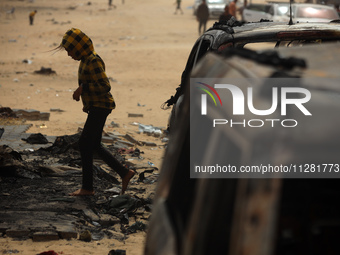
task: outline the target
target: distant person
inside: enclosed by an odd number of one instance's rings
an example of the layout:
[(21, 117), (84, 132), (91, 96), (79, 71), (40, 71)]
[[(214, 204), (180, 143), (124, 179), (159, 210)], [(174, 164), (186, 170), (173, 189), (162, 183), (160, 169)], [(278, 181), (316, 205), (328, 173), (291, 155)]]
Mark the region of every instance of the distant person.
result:
[(69, 195), (74, 196), (79, 196), (94, 195), (93, 178), (93, 156), (95, 152), (107, 164), (122, 178), (122, 194), (125, 192), (130, 180), (134, 175), (134, 171), (125, 167), (105, 148), (101, 145), (102, 133), (107, 117), (116, 106), (113, 96), (110, 92), (111, 88), (110, 83), (105, 71), (105, 64), (100, 56), (96, 53), (91, 39), (79, 29), (73, 28), (64, 33), (59, 49), (65, 49), (70, 57), (75, 60), (80, 62), (78, 72), (78, 83), (79, 85), (73, 94), (73, 99), (78, 101), (82, 98), (83, 110), (87, 114), (87, 118), (79, 140), (79, 147), (82, 165), (82, 187)]
[(177, 12), (179, 9), (182, 15), (183, 13), (183, 12), (181, 8), (181, 0), (177, 0), (175, 4), (176, 4), (176, 9), (174, 14), (177, 14)]
[(340, 18), (340, 6), (338, 3), (337, 5), (336, 3), (335, 8)]
[(109, 6), (109, 8), (113, 6), (115, 9), (116, 7), (117, 6), (112, 4), (112, 0), (109, 0), (108, 4)]
[(243, 5), (240, 9), (239, 7), (239, 12), (243, 22), (245, 21), (244, 16), (243, 18), (243, 13), (246, 8), (248, 4), (247, 5), (247, 0), (244, 0)]
[(36, 16), (37, 10), (35, 10), (29, 14), (29, 19), (30, 25), (33, 25), (35, 14)]
[(228, 21), (232, 16), (229, 12), (229, 7), (227, 4), (224, 9), (224, 13), (220, 15), (219, 20), (219, 22), (224, 23)]
[[(199, 23), (198, 29), (199, 35), (200, 35), (206, 31), (206, 24), (209, 18), (209, 9), (206, 3), (206, 0), (203, 0), (201, 4), (198, 6), (197, 11), (197, 15), (196, 13), (197, 20)], [(203, 32), (201, 32), (202, 30), (201, 30), (203, 26)]]
[(237, 5), (236, 7), (237, 0), (233, 0), (229, 5), (229, 14), (233, 16), (237, 19), (236, 15), (237, 9)]

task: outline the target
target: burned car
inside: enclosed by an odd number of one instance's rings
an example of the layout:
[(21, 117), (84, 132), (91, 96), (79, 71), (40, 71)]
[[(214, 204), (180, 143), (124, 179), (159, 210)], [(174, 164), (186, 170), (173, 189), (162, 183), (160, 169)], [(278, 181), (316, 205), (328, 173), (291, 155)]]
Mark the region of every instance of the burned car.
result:
[[(217, 24), (197, 40), (182, 76), (182, 83), (172, 101), (181, 98), (181, 103), (176, 105), (176, 118), (170, 130), (171, 136), (164, 158), (145, 247), (145, 255), (174, 254), (196, 255), (233, 254), (285, 255), (292, 254), (339, 254), (338, 240), (340, 231), (339, 203), (340, 194), (339, 185), (340, 121), (337, 117), (340, 110), (340, 76), (338, 59), (340, 54), (338, 41), (340, 37), (338, 23), (318, 24), (298, 24), (291, 26), (283, 24), (259, 23), (233, 27)], [(229, 92), (225, 101), (223, 87), (239, 80), (246, 81), (238, 85), (240, 98)], [(246, 45), (255, 42), (272, 42), (277, 47), (258, 51), (247, 49)], [(274, 172), (263, 174), (265, 167), (283, 167), (291, 172)], [(234, 114), (236, 97), (244, 104), (243, 114)], [(261, 168), (263, 172), (240, 173), (241, 166), (250, 168), (255, 167)], [(254, 112), (272, 109), (268, 115), (254, 117)], [(287, 97), (287, 90), (292, 90), (291, 96), (300, 103), (288, 105), (292, 98)], [(296, 120), (297, 126), (286, 127), (285, 120)], [(193, 115), (197, 116), (203, 119), (192, 119)], [(236, 124), (231, 126), (231, 117)], [(263, 125), (266, 119), (273, 120)], [(255, 89), (250, 94), (249, 87)], [(199, 91), (198, 96), (191, 91)], [(296, 45), (304, 47), (289, 47)], [(210, 85), (210, 88), (200, 85)]]
[(196, 41), (190, 53), (184, 70), (181, 77), (181, 82), (174, 95), (169, 98), (162, 106), (165, 109), (172, 107), (172, 111), (169, 120), (168, 127), (170, 132), (176, 118), (177, 101), (181, 102), (181, 96), (187, 83), (189, 82), (191, 71), (195, 66), (199, 60), (209, 52), (220, 52), (227, 48), (242, 48), (273, 47), (286, 47), (301, 46), (311, 44), (321, 44), (329, 42), (338, 42), (340, 39), (340, 23), (336, 20), (332, 22), (324, 23), (299, 23), (291, 25), (284, 23), (266, 21), (253, 23), (246, 23), (244, 24), (233, 19), (225, 23), (216, 23), (201, 36)]
[[(278, 79), (284, 82), (275, 86), (281, 90), (281, 97), (277, 100), (282, 100), (284, 89), (302, 89), (311, 93), (311, 99), (301, 105), (301, 109), (294, 106), (288, 109), (285, 118), (299, 121), (298, 127), (275, 127), (247, 121), (255, 118), (247, 112), (242, 116), (233, 115), (233, 100), (223, 102), (223, 107), (219, 103), (215, 106), (212, 99), (208, 100), (206, 121), (221, 120), (220, 111), (237, 123), (234, 128), (229, 125), (219, 125), (218, 129), (206, 129), (203, 122), (191, 119), (194, 112), (200, 115), (200, 98), (191, 94), (191, 90), (196, 91), (195, 83), (185, 88), (183, 100), (177, 117), (178, 122), (174, 129), (165, 155), (157, 190), (152, 217), (149, 227), (145, 250), (145, 255), (167, 254), (246, 254), (339, 254), (338, 239), (340, 230), (339, 223), (340, 217), (338, 213), (340, 193), (339, 185), (340, 121), (337, 117), (340, 110), (340, 78), (338, 58), (340, 53), (338, 44), (326, 44), (322, 45), (308, 45), (304, 47), (280, 48), (259, 53), (250, 50), (230, 48), (223, 50), (220, 54), (210, 52), (193, 68), (190, 81), (197, 79), (207, 84), (205, 78), (213, 79), (218, 94), (222, 97), (222, 92), (216, 86), (238, 79), (252, 80), (251, 85), (259, 89), (252, 96), (253, 105), (265, 105), (263, 109), (269, 109), (274, 101), (273, 85), (262, 78)], [(253, 172), (250, 176), (240, 174), (241, 166), (250, 168), (257, 167), (279, 167), (291, 171), (285, 176), (273, 172), (268, 176), (259, 172)], [(283, 104), (279, 104), (277, 111), (270, 115), (269, 119), (280, 119)], [(303, 105), (313, 116), (305, 116), (301, 113)], [(245, 96), (248, 84), (239, 86)], [(215, 167), (208, 170), (200, 167), (204, 165)], [(197, 165), (202, 173), (196, 177)], [(234, 175), (233, 168), (238, 169)], [(263, 118), (256, 117), (258, 122)], [(286, 80), (293, 79), (293, 83)], [(225, 167), (229, 165), (231, 170)]]

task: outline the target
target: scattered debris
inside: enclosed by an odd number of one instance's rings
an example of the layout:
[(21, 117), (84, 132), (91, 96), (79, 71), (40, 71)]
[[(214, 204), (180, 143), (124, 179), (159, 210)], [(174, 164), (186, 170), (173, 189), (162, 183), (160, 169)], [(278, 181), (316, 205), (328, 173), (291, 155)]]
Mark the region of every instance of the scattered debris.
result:
[(51, 75), (56, 74), (56, 72), (50, 68), (41, 67), (41, 69), (39, 70), (34, 71), (34, 73), (38, 74), (47, 75)]
[(115, 79), (111, 77), (109, 77), (109, 80), (112, 82), (117, 82), (115, 83), (119, 82)]
[(155, 143), (153, 142), (144, 141), (141, 141), (144, 146), (155, 147), (159, 146)]
[(46, 139), (46, 137), (40, 133), (36, 133), (38, 134), (32, 134), (27, 138), (22, 138), (22, 140), (28, 142), (26, 143), (35, 144), (46, 144), (50, 142)]
[(55, 240), (59, 240), (59, 236), (57, 232), (55, 231), (50, 230), (50, 231), (37, 232), (33, 233), (32, 238), (33, 242), (51, 241)]
[(33, 62), (34, 61), (27, 59), (25, 59), (21, 62), (28, 64), (32, 64)]
[(51, 108), (50, 111), (53, 112), (63, 112), (65, 111), (58, 108)]
[[(9, 250), (3, 250), (3, 254), (15, 254), (20, 253), (18, 250), (14, 249), (15, 250), (11, 249)], [(38, 255), (40, 255), (39, 253)]]
[[(94, 184), (96, 188), (95, 196), (82, 199), (68, 196), (81, 181), (82, 176), (80, 151), (78, 147), (79, 133), (51, 138), (40, 133), (36, 134), (29, 134), (25, 133), (32, 124), (27, 125), (0, 126), (0, 197), (0, 237), (30, 238), (34, 241), (40, 241), (76, 238), (89, 242), (106, 238), (112, 238), (123, 242), (129, 235), (146, 229), (151, 212), (152, 197), (147, 196), (146, 191), (149, 185), (157, 182), (159, 176), (155, 165), (149, 161), (143, 162), (144, 158), (140, 155), (145, 153), (135, 146), (144, 146), (147, 142), (140, 142), (129, 133), (124, 135), (117, 132), (104, 132), (102, 142), (121, 163), (137, 173), (131, 181), (126, 194), (121, 196), (121, 185), (119, 175), (98, 158), (94, 157)], [(21, 111), (13, 111), (8, 108), (1, 108), (4, 116), (15, 116)], [(9, 147), (6, 142), (16, 147), (16, 150)], [(38, 115), (34, 109), (29, 113)], [(137, 162), (132, 164), (131, 159)], [(23, 140), (27, 142), (20, 143)]]
[(128, 113), (128, 117), (143, 117), (143, 114), (132, 113)]
[(154, 127), (151, 125), (144, 125), (139, 123), (139, 132), (141, 133), (145, 133), (149, 135), (152, 135), (158, 137), (163, 133), (161, 128), (155, 127)]
[(7, 107), (1, 107), (0, 110), (0, 117), (3, 118), (17, 118), (17, 115), (16, 114), (11, 108)]
[(123, 36), (118, 39), (120, 40), (133, 40), (136, 38), (133, 36)]
[(146, 170), (139, 174), (139, 177), (137, 181), (140, 182), (144, 182), (145, 179), (146, 181), (145, 174), (146, 173), (153, 173), (154, 169), (148, 169), (150, 170)]
[(169, 142), (169, 138), (168, 137), (164, 137), (164, 139), (163, 137), (161, 141), (164, 143), (165, 143)]
[(145, 231), (146, 229), (146, 224), (145, 224), (142, 222), (138, 221), (136, 222), (127, 228), (127, 232), (130, 234), (132, 233), (136, 233), (138, 231)]
[(6, 119), (5, 124), (0, 127), (4, 129), (4, 131), (0, 141), (0, 145), (5, 145), (9, 146), (14, 150), (31, 152), (37, 149), (50, 146), (50, 143), (52, 143), (55, 141), (56, 137), (52, 136), (45, 136), (49, 143), (43, 144), (32, 144), (28, 143), (21, 139), (26, 139), (32, 134), (26, 133), (25, 132), (33, 125), (31, 124), (24, 124), (20, 122), (18, 123), (13, 123), (13, 121), (6, 123), (6, 121), (10, 121)]
[(114, 122), (113, 120), (110, 124), (110, 127), (116, 128), (114, 127), (118, 128), (121, 126), (119, 124)]
[[(1, 180), (0, 193), (2, 197), (0, 201), (0, 236), (4, 236), (20, 238), (31, 238), (35, 241), (40, 241), (75, 238), (79, 235), (79, 239), (88, 242), (106, 237), (124, 241), (129, 235), (146, 229), (147, 221), (151, 214), (151, 207), (152, 199), (142, 198), (137, 194), (145, 194), (145, 189), (139, 185), (149, 185), (157, 181), (159, 175), (153, 173), (157, 168), (137, 166), (133, 167), (134, 171), (144, 168), (142, 174), (137, 174), (135, 179), (131, 181), (127, 192), (131, 194), (120, 195), (121, 189), (118, 175), (101, 162), (95, 159), (94, 170), (94, 178), (96, 189), (94, 197), (79, 199), (67, 196), (68, 192), (74, 191), (74, 183), (81, 183), (80, 153), (77, 145), (80, 133), (69, 136), (57, 137), (51, 146), (34, 150), (18, 152), (5, 145), (0, 148), (0, 172)], [(120, 154), (113, 146), (107, 146), (120, 162), (126, 164), (124, 155)], [(129, 156), (139, 157), (142, 152), (137, 148), (127, 151)], [(116, 224), (121, 232), (117, 232)], [(31, 219), (34, 211), (35, 218)]]
[(132, 143), (134, 144), (141, 145), (139, 146), (144, 145), (139, 141), (134, 138), (134, 137), (129, 134), (127, 134), (123, 137)]
[(37, 254), (38, 255), (57, 255), (59, 254), (52, 250), (44, 252)]
[(13, 110), (17, 117), (22, 118), (28, 120), (44, 120), (48, 121), (50, 116), (50, 113), (48, 112), (41, 112), (37, 110), (31, 109), (26, 110), (22, 109), (13, 109)]
[(66, 9), (72, 10), (74, 10), (79, 6), (76, 5), (74, 6), (70, 6)]
[(111, 251), (107, 254), (110, 255), (126, 255), (126, 251), (124, 250), (116, 249), (118, 250), (109, 250)]
[(43, 123), (44, 124), (38, 125), (36, 126), (40, 128), (43, 129), (47, 128), (47, 125)]
[(83, 231), (79, 236), (79, 240), (87, 242), (91, 242), (92, 238), (91, 232), (87, 230)]

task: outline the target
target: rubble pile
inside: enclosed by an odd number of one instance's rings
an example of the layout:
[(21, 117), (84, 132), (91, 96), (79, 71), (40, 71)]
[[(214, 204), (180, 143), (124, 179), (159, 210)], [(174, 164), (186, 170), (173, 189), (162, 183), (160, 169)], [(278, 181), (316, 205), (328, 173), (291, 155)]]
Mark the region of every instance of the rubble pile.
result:
[(0, 118), (17, 118), (16, 114), (11, 108), (7, 107), (0, 107)]
[[(50, 113), (48, 112), (41, 112), (37, 110), (31, 109), (12, 109), (8, 107), (0, 107), (0, 117), (2, 120), (15, 118), (19, 118), (25, 120), (46, 120), (48, 121), (50, 117)], [(53, 110), (52, 108), (51, 111)]]
[[(143, 152), (137, 148), (123, 146), (124, 139), (119, 138), (121, 145), (113, 144), (106, 146), (116, 156), (118, 160), (132, 169), (137, 173), (131, 181), (126, 195), (120, 195), (121, 189), (119, 176), (101, 161), (95, 158), (94, 169), (94, 179), (95, 195), (88, 197), (72, 197), (67, 194), (74, 191), (76, 186), (80, 186), (82, 177), (80, 163), (80, 154), (77, 147), (77, 143), (80, 133), (74, 135), (57, 137), (52, 145), (35, 150), (16, 151), (6, 145), (0, 145), (0, 236), (24, 239), (30, 238), (34, 241), (43, 241), (76, 238), (85, 241), (100, 240), (104, 238), (112, 238), (123, 242), (130, 235), (140, 231), (145, 231), (151, 214), (151, 206), (153, 197), (154, 185), (158, 177), (157, 169), (150, 161), (146, 164), (134, 164), (126, 160), (126, 156), (130, 158), (142, 159)], [(112, 138), (113, 134), (106, 134)]]

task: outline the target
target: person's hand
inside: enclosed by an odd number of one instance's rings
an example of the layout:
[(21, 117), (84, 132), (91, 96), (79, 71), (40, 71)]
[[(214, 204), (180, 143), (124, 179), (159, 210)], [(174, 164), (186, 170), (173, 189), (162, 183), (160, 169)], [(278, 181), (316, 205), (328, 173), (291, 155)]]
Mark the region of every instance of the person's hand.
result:
[(81, 93), (82, 95), (82, 89), (83, 91), (82, 86), (80, 86), (74, 91), (73, 95), (73, 99), (77, 101), (81, 100), (80, 99)]

